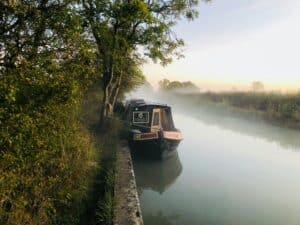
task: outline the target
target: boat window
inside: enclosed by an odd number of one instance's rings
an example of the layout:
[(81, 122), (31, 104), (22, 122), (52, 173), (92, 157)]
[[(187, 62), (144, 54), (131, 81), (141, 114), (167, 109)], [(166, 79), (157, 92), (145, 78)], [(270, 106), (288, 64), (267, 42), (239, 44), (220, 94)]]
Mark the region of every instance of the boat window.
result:
[(162, 119), (161, 117), (162, 128), (165, 130), (170, 130), (174, 129), (174, 127), (171, 114), (170, 110), (165, 109), (163, 110), (162, 111)]
[(153, 126), (158, 126), (159, 124), (159, 112), (154, 112), (153, 122)]
[(149, 112), (143, 111), (137, 111), (133, 112), (133, 123), (149, 123)]

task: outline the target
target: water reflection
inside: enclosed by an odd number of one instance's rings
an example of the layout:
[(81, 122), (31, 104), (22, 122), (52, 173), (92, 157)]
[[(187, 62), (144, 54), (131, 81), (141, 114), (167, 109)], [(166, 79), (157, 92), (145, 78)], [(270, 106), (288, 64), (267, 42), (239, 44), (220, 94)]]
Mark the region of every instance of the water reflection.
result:
[(165, 225), (175, 225), (179, 224), (180, 217), (178, 214), (164, 215), (162, 211), (160, 211), (155, 214), (151, 214), (147, 215), (142, 219), (144, 219), (144, 223), (147, 224)]
[[(140, 172), (138, 185), (142, 186), (143, 192), (140, 196), (143, 216), (146, 225), (168, 224), (211, 225), (293, 225), (300, 224), (299, 212), (300, 208), (300, 156), (298, 151), (288, 151), (284, 148), (264, 140), (219, 128), (219, 126), (209, 126), (194, 118), (175, 113), (174, 118), (184, 135), (184, 140), (178, 149), (181, 162), (184, 168), (179, 177), (169, 185), (163, 185), (159, 192), (154, 186), (161, 182), (157, 170), (147, 168), (147, 173), (143, 171), (143, 163), (135, 172)], [(150, 183), (141, 182), (144, 178)], [(175, 220), (172, 215), (179, 215)], [(155, 175), (151, 176), (152, 171)], [(150, 175), (151, 179), (147, 180)]]
[(143, 191), (140, 196), (143, 215), (145, 225), (181, 225), (186, 224), (195, 225), (300, 225), (300, 153), (300, 131), (293, 130), (270, 125), (251, 116), (247, 119), (235, 112), (226, 109), (207, 107), (189, 103), (175, 103), (173, 107), (175, 124), (183, 133), (184, 139), (178, 150), (180, 159), (176, 156), (168, 161), (151, 161), (138, 159), (134, 161), (138, 187)]
[(134, 166), (137, 184), (138, 188), (143, 190), (148, 189), (152, 190), (161, 194), (167, 190), (176, 180), (182, 172), (182, 165), (179, 158), (177, 151), (175, 154), (168, 158), (163, 160), (152, 160), (143, 158), (139, 158), (135, 157), (134, 162)]

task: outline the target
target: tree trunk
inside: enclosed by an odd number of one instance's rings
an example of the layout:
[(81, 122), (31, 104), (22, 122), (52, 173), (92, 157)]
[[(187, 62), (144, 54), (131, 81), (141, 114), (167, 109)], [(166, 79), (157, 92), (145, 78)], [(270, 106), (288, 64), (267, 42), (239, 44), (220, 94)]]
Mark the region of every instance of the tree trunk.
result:
[(103, 91), (102, 104), (100, 114), (100, 124), (103, 124), (104, 120), (104, 119), (107, 115), (107, 107), (109, 103), (108, 102), (108, 86), (103, 86)]
[[(118, 28), (117, 21), (114, 27), (114, 31), (112, 39), (112, 50), (108, 55), (108, 56), (107, 60), (104, 60), (104, 64), (103, 68), (105, 68), (105, 72), (103, 74), (103, 80), (102, 78), (103, 84), (103, 93), (102, 106), (100, 114), (100, 124), (103, 124), (104, 120), (104, 118), (108, 116), (108, 112), (111, 112), (112, 110), (110, 102), (110, 98), (114, 87), (112, 84), (114, 79), (114, 69), (115, 63), (114, 59), (116, 44), (116, 36)], [(97, 47), (101, 47), (101, 42), (100, 42), (96, 44), (99, 46)], [(97, 37), (99, 38), (98, 34)], [(105, 55), (104, 58), (106, 59)], [(99, 41), (101, 40), (100, 38)]]
[(100, 114), (100, 124), (103, 124), (104, 120), (104, 118), (108, 116), (108, 112), (109, 112), (111, 107), (110, 100), (111, 93), (112, 89), (112, 83), (114, 76), (113, 70), (113, 66), (112, 59), (108, 70), (109, 71), (104, 72), (102, 81), (103, 83), (103, 91), (102, 106)]
[(115, 89), (113, 96), (111, 105), (112, 105), (112, 109), (114, 109), (115, 104), (118, 97), (119, 92), (122, 79), (123, 74), (121, 70), (120, 76), (118, 78)]

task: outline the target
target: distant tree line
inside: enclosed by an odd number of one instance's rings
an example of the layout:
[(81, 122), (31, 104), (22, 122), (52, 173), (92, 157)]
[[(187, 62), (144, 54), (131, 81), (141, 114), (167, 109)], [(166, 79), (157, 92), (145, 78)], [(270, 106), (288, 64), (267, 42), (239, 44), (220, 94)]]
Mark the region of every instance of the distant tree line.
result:
[(183, 95), (182, 96), (183, 99), (187, 99), (194, 100), (198, 101), (199, 105), (203, 105), (205, 103), (211, 103), (220, 105), (229, 106), (250, 112), (258, 113), (268, 120), (277, 123), (281, 125), (290, 127), (299, 128), (300, 126), (300, 94), (283, 94), (260, 92), (252, 92), (223, 92), (217, 93), (209, 92), (197, 94)]
[(253, 81), (251, 85), (252, 91), (256, 92), (260, 92), (264, 91), (264, 84), (260, 81)]
[[(200, 89), (199, 87), (192, 82), (190, 81), (182, 81), (184, 82), (178, 81), (171, 81), (167, 79), (163, 79), (158, 82), (159, 86), (159, 89), (163, 91), (199, 91)], [(264, 90), (264, 84), (260, 81), (253, 81), (251, 84), (251, 91), (256, 92), (263, 92)], [(235, 92), (238, 91), (236, 87), (232, 87), (231, 91)]]
[(199, 87), (198, 87), (193, 83), (190, 81), (186, 81), (182, 82), (178, 81), (171, 81), (167, 79), (162, 79), (164, 80), (160, 80), (158, 84), (159, 84), (159, 89), (162, 91), (199, 91)]

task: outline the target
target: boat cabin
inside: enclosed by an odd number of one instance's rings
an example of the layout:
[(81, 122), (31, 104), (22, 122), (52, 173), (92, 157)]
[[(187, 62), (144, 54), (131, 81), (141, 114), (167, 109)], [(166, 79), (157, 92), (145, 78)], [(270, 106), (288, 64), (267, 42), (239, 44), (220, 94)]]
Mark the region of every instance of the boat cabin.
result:
[(160, 130), (169, 131), (176, 131), (173, 121), (172, 117), (171, 108), (165, 104), (151, 103), (147, 103), (143, 100), (132, 100), (127, 102), (125, 116), (126, 114), (126, 121), (130, 122), (131, 128), (136, 128), (144, 132), (155, 132)]

